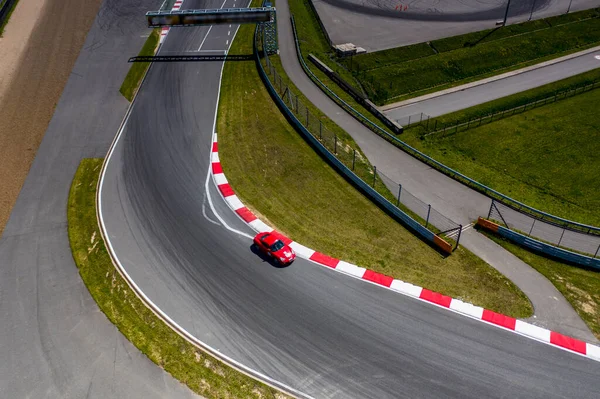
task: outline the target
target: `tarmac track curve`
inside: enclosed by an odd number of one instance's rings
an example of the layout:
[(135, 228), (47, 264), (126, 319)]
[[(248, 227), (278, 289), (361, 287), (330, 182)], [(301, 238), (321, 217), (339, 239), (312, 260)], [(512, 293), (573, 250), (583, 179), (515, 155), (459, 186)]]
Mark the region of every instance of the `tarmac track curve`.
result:
[[(245, 234), (253, 234), (225, 205), (207, 175), (222, 66), (220, 62), (199, 63), (157, 63), (151, 67), (107, 165), (100, 196), (102, 217), (115, 254), (132, 279), (163, 312), (193, 335), (224, 354), (272, 378), (315, 397), (408, 398), (479, 398), (483, 397), (592, 398), (600, 396), (599, 363), (380, 288), (298, 258), (289, 268), (274, 268), (250, 251), (251, 240), (223, 227), (221, 220)], [(172, 29), (160, 52), (166, 53), (208, 51), (223, 52), (229, 45), (236, 27), (222, 26)], [(233, 0), (222, 2), (189, 0), (184, 3), (185, 8), (234, 7)]]

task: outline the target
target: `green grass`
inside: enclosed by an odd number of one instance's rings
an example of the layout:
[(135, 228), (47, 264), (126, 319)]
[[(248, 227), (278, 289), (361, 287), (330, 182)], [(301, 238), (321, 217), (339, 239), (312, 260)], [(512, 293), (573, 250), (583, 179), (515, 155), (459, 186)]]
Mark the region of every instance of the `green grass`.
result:
[(551, 282), (562, 294), (569, 302), (592, 331), (596, 337), (600, 339), (600, 273), (565, 264), (533, 253), (528, 250), (514, 244), (501, 237), (489, 232), (482, 232), (487, 236), (523, 261), (531, 266), (551, 281)]
[[(414, 236), (363, 196), (320, 158), (290, 125), (275, 105), (261, 81), (254, 64), (245, 62), (230, 62), (225, 65), (219, 106), (218, 125), (220, 158), (227, 178), (239, 197), (262, 219), (297, 241), (314, 249), (400, 279), (516, 317), (526, 317), (532, 314), (531, 303), (517, 287), (480, 259), (461, 247), (451, 256), (443, 257), (428, 245)], [(244, 25), (240, 29), (230, 54), (246, 54), (252, 50), (252, 26)]]
[[(131, 102), (150, 64), (149, 62), (134, 62), (131, 67), (122, 84), (119, 91), (127, 100)], [(151, 33), (138, 55), (141, 56), (151, 56), (155, 54), (159, 41), (159, 29), (153, 29)]]
[(151, 360), (195, 392), (208, 398), (284, 398), (287, 397), (231, 368), (200, 350), (182, 338), (146, 307), (130, 288), (113, 265), (101, 237), (96, 217), (95, 200), (96, 188), (103, 159), (83, 159), (76, 173), (70, 191), (68, 203), (68, 233), (73, 256), (81, 276), (91, 295), (110, 321), (116, 325), (120, 332)]
[[(7, 14), (5, 18), (0, 24), (0, 37), (3, 35), (5, 26), (6, 26), (19, 1), (20, 0), (15, 0)], [(0, 0), (0, 7), (1, 7), (9, 0)]]
[[(473, 47), (463, 47), (431, 56), (407, 61), (359, 73), (357, 77), (373, 101), (379, 104), (390, 102), (402, 96), (411, 95), (433, 88), (440, 88), (445, 85), (455, 85), (464, 83), (466, 79), (481, 78), (489, 74), (496, 74), (523, 67), (531, 63), (537, 63), (547, 58), (553, 58), (596, 45), (600, 42), (600, 19), (594, 18), (519, 35), (481, 43)], [(355, 56), (357, 62), (368, 55)]]
[(598, 189), (600, 185), (600, 157), (600, 113), (597, 106), (600, 101), (600, 90), (596, 89), (591, 91), (472, 129), (444, 136), (436, 134), (430, 135), (423, 139), (413, 131), (403, 135), (404, 141), (450, 167), (494, 189), (531, 206), (557, 216), (587, 224), (600, 226), (600, 198)]

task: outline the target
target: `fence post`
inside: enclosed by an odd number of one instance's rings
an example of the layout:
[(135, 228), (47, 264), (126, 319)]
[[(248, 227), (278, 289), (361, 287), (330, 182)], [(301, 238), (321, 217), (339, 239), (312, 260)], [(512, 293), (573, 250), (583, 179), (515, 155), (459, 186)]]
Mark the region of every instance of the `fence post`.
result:
[(400, 184), (398, 184), (399, 187), (397, 199), (397, 205), (395, 206), (399, 207), (401, 194), (402, 189), (402, 185)]
[(309, 112), (308, 107), (304, 107), (306, 108), (306, 128), (309, 129)]
[(479, 118), (479, 122), (478, 126), (481, 126), (482, 122), (482, 117)]
[(353, 149), (353, 153), (352, 168), (353, 172), (355, 169), (355, 165), (356, 151), (357, 150)]
[(528, 235), (529, 236), (531, 236), (532, 231), (535, 225), (536, 220), (535, 218), (532, 224), (532, 226)]
[(319, 138), (322, 142), (322, 127), (323, 125), (321, 121), (319, 121)]
[(492, 204), (491, 202), (490, 208), (489, 210), (487, 219), (489, 220), (491, 216), (492, 209), (494, 205), (494, 199), (492, 199)]
[(457, 249), (460, 241), (462, 230), (462, 224), (459, 225), (458, 237), (457, 235), (457, 240), (456, 244), (455, 249)]
[(467, 131), (469, 129), (471, 120), (471, 118), (470, 116), (468, 122), (467, 127)]
[(436, 131), (438, 122), (437, 118), (435, 121), (435, 125), (433, 130)]
[(426, 131), (428, 131), (430, 117), (429, 115), (427, 119)]
[(420, 115), (420, 119), (419, 124), (423, 123), (422, 122), (423, 117), (423, 113), (421, 111)]
[(372, 185), (373, 189), (375, 187), (377, 172), (376, 166), (373, 166), (374, 170), (373, 187)]
[(561, 234), (561, 236), (557, 244), (557, 247), (559, 247), (565, 232), (565, 231), (564, 227), (563, 230)]
[(432, 205), (428, 204), (428, 211), (426, 221), (426, 226), (425, 224), (426, 229), (428, 226), (429, 218), (430, 216), (431, 206)]
[(337, 134), (334, 134), (334, 154), (337, 155)]
[(457, 119), (456, 123), (455, 127), (456, 125), (455, 133), (459, 132), (458, 131), (458, 126), (459, 122)]
[(599, 250), (600, 252), (600, 245), (599, 245), (594, 255), (594, 258), (596, 258), (596, 255), (597, 257)]
[(409, 115), (409, 118), (407, 126), (410, 125), (411, 117), (411, 115)]

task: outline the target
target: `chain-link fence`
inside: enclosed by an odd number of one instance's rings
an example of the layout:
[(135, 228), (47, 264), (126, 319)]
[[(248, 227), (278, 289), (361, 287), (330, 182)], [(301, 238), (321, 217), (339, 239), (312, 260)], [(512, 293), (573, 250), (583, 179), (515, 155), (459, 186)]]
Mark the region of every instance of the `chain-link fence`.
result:
[(527, 215), (500, 202), (493, 200), (489, 211), (488, 218), (502, 224), (508, 228), (519, 232), (536, 239), (559, 247), (588, 255), (596, 258), (600, 253), (600, 236), (587, 234), (571, 230)]
[[(352, 147), (350, 138), (345, 134), (333, 132), (322, 122), (321, 118), (313, 114), (303, 99), (294, 93), (286, 79), (279, 74), (266, 52), (260, 51), (262, 55), (261, 61), (268, 78), (279, 96), (307, 130), (332, 154), (366, 183), (372, 187), (382, 195), (391, 203), (400, 209), (422, 225), (437, 234), (452, 238), (458, 247), (462, 226), (439, 213), (428, 204), (422, 201), (403, 188), (400, 184), (387, 176), (375, 166), (371, 166), (366, 158), (359, 149)], [(262, 35), (258, 34), (258, 48), (262, 50)]]
[(442, 122), (437, 118), (423, 113), (406, 116), (395, 121), (406, 128), (419, 125), (424, 131), (423, 135), (426, 136), (434, 134), (439, 135), (448, 135), (474, 128), (508, 117), (548, 104), (592, 90), (600, 87), (600, 80), (594, 80), (593, 82), (558, 92), (540, 99), (522, 104), (483, 115), (474, 116), (466, 119), (447, 122)]

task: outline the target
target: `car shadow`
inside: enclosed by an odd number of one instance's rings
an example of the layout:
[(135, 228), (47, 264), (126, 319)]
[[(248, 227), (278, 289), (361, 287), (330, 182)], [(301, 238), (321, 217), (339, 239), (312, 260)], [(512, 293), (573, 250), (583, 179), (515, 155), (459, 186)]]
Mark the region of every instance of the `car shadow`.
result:
[(250, 249), (252, 252), (263, 260), (263, 262), (269, 263), (272, 267), (280, 269), (286, 268), (290, 266), (291, 264), (286, 265), (282, 265), (269, 256), (260, 251), (255, 243), (250, 246)]

